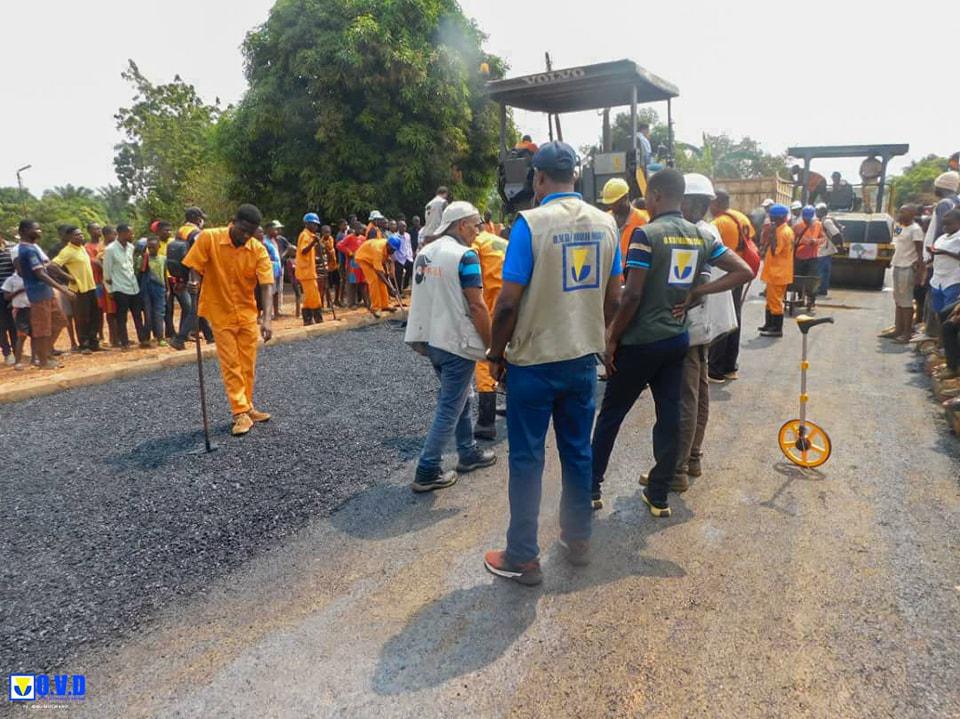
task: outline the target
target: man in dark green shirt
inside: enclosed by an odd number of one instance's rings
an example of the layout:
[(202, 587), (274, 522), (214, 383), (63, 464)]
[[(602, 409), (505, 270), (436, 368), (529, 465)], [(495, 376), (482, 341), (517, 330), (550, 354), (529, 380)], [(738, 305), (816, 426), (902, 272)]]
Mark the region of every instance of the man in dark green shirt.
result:
[[(670, 168), (658, 172), (649, 179), (646, 203), (653, 221), (633, 232), (625, 264), (630, 270), (620, 306), (608, 329), (607, 350), (609, 379), (593, 437), (593, 506), (600, 507), (600, 489), (620, 425), (646, 385), (650, 385), (658, 418), (653, 430), (655, 465), (649, 475), (649, 487), (641, 492), (654, 517), (670, 516), (667, 495), (677, 462), (681, 386), (683, 363), (688, 347), (686, 309), (705, 295), (725, 291), (748, 281), (753, 275), (747, 264), (715, 237), (706, 235), (680, 215), (685, 186), (683, 175)], [(694, 283), (707, 263), (725, 270), (728, 274), (704, 285)]]

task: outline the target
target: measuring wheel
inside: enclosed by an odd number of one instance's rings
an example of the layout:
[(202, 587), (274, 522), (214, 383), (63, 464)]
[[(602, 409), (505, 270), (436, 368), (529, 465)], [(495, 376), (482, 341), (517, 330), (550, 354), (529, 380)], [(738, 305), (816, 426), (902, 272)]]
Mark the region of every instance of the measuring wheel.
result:
[(810, 421), (803, 421), (799, 419), (791, 419), (781, 426), (778, 437), (779, 445), (783, 453), (792, 463), (805, 468), (813, 468), (821, 466), (829, 459), (832, 447), (831, 441), (825, 430)]

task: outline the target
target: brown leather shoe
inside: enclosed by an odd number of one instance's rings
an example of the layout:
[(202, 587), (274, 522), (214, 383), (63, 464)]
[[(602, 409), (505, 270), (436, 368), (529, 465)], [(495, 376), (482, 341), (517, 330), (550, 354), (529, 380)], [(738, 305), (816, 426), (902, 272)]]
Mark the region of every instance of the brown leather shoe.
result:
[(241, 436), (246, 434), (253, 428), (253, 421), (247, 413), (243, 413), (234, 416), (234, 423), (230, 433), (234, 436)]
[(270, 420), (272, 416), (270, 413), (262, 412), (252, 408), (247, 414), (253, 422), (266, 422)]
[[(680, 493), (686, 492), (689, 488), (689, 483), (686, 475), (675, 475), (671, 480), (669, 487), (669, 491)], [(648, 487), (649, 479), (649, 473), (644, 473), (640, 475), (638, 482), (640, 486)]]

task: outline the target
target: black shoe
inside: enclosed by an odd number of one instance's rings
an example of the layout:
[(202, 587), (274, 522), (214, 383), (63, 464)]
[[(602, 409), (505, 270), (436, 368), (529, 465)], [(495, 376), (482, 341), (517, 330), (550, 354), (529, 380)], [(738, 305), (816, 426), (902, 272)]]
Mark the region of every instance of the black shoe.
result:
[(561, 538), (558, 542), (564, 553), (565, 557), (570, 564), (574, 566), (585, 566), (589, 564), (589, 552), (590, 546), (588, 540), (565, 540)]
[(765, 309), (765, 321), (763, 325), (757, 328), (758, 332), (762, 332), (766, 331), (771, 328), (773, 321), (771, 313), (769, 309)]
[(323, 315), (323, 309), (317, 309), (313, 311), (314, 323), (319, 324), (324, 322)]
[(782, 315), (771, 315), (772, 319), (771, 326), (765, 330), (761, 330), (760, 335), (770, 337), (782, 337), (782, 331), (784, 316)]
[(458, 481), (458, 474), (451, 470), (449, 471), (440, 473), (429, 479), (421, 477), (417, 477), (410, 485), (412, 490), (416, 493), (422, 493), (450, 487)]
[(497, 455), (491, 450), (481, 450), (477, 449), (474, 454), (465, 460), (461, 459), (455, 470), (460, 473), (467, 473), (482, 468), (489, 467), (496, 463), (497, 459)]
[(647, 489), (643, 489), (640, 494), (643, 501), (648, 507), (651, 514), (658, 518), (666, 518), (671, 516), (671, 510), (666, 502), (654, 504), (647, 494)]
[(172, 338), (168, 341), (168, 345), (172, 348), (178, 351), (181, 351), (185, 349), (185, 343), (178, 338)]

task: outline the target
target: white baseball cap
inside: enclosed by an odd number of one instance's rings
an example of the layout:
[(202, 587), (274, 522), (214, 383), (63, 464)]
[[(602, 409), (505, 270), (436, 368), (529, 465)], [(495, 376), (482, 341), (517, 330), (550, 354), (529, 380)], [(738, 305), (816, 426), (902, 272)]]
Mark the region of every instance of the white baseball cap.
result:
[(765, 209), (770, 207), (774, 205), (775, 203), (773, 199), (769, 198), (765, 198), (761, 203), (761, 207), (765, 208)]
[(795, 201), (790, 205), (790, 209), (793, 210), (801, 209), (803, 208), (803, 204), (799, 201)]
[(440, 236), (446, 232), (452, 224), (475, 215), (479, 216), (480, 212), (474, 205), (466, 201), (454, 201), (444, 209), (440, 225), (433, 234)]

